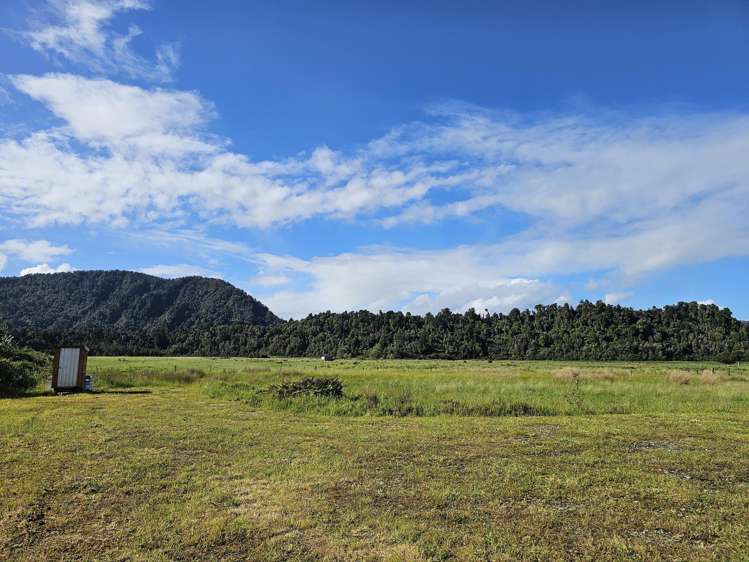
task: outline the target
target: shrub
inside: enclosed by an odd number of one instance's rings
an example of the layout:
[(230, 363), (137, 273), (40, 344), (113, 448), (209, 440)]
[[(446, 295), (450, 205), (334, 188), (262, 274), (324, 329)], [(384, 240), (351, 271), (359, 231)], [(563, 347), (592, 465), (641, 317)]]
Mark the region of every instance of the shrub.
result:
[(0, 358), (0, 394), (11, 394), (23, 392), (29, 390), (37, 385), (38, 380), (36, 371), (33, 366), (25, 362), (12, 361), (6, 358)]
[(6, 395), (20, 393), (30, 390), (42, 381), (49, 365), (49, 358), (39, 353), (29, 350), (16, 347), (11, 336), (0, 333), (0, 394)]
[(717, 359), (720, 363), (725, 364), (734, 364), (741, 361), (742, 357), (740, 353), (732, 351), (724, 351), (718, 355)]
[(300, 380), (284, 382), (275, 385), (271, 385), (268, 390), (279, 399), (285, 399), (304, 395), (323, 396), (335, 398), (339, 398), (343, 396), (343, 385), (341, 380), (336, 377), (307, 377)]

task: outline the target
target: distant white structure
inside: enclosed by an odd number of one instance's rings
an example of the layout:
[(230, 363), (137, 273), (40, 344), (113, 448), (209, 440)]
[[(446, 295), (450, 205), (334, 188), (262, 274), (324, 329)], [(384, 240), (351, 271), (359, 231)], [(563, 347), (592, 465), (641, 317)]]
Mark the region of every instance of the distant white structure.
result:
[(85, 346), (71, 346), (61, 348), (56, 351), (53, 363), (52, 388), (56, 391), (68, 391), (83, 390), (89, 349)]
[(335, 357), (330, 355), (325, 355), (321, 356), (321, 358), (322, 361), (334, 361), (335, 359)]

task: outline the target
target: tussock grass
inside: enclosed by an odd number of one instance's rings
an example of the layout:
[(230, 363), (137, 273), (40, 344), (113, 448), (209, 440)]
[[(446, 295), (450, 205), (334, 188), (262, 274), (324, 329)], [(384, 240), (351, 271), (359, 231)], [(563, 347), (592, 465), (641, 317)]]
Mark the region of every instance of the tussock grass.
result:
[(688, 372), (680, 371), (671, 371), (669, 374), (669, 380), (674, 383), (684, 385), (692, 384), (695, 380), (694, 374)]
[(578, 369), (571, 367), (565, 367), (554, 371), (553, 372), (553, 376), (558, 379), (570, 381), (577, 379), (580, 379), (594, 381), (613, 381), (617, 378), (614, 372), (602, 370), (589, 370)]
[[(200, 374), (183, 379), (197, 392), (215, 399), (244, 402), (250, 408), (323, 415), (420, 417), (427, 416), (522, 416), (680, 413), (743, 412), (749, 403), (748, 368), (704, 363), (606, 363), (586, 362), (390, 361), (344, 360), (325, 362), (313, 359), (119, 358), (92, 358), (90, 363), (96, 388), (106, 387), (109, 381), (132, 386), (169, 385), (168, 377), (177, 373), (195, 371)], [(333, 400), (303, 397), (279, 399), (262, 392), (272, 386), (301, 380), (307, 377), (338, 377), (343, 383), (343, 398)]]
[(725, 375), (715, 371), (715, 369), (704, 369), (695, 371), (673, 370), (669, 372), (669, 381), (682, 385), (697, 384), (714, 385), (731, 378), (730, 375)]
[(205, 372), (197, 369), (186, 369), (188, 370), (161, 371), (157, 370), (145, 371), (105, 371), (97, 373), (95, 384), (107, 388), (129, 388), (151, 386), (162, 386), (192, 384), (203, 379), (207, 376)]
[(716, 384), (722, 380), (722, 378), (720, 374), (711, 371), (703, 370), (700, 376), (700, 382), (703, 384)]

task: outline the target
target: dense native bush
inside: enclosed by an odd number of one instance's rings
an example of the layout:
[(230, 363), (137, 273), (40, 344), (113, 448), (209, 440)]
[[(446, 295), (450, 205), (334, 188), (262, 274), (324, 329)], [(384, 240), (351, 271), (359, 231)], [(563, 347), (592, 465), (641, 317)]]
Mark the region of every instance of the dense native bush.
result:
[(655, 360), (716, 360), (724, 358), (734, 361), (749, 359), (749, 325), (736, 320), (728, 309), (691, 303), (641, 310), (584, 301), (575, 307), (564, 305), (538, 306), (531, 310), (513, 310), (507, 314), (479, 314), (472, 310), (459, 314), (447, 310), (422, 316), (399, 312), (372, 313), (367, 311), (336, 313), (327, 312), (265, 326), (240, 324), (184, 329), (128, 329), (96, 324), (83, 329), (66, 330), (17, 327), (14, 332), (19, 342), (41, 350), (49, 350), (72, 341), (86, 343), (96, 355), (169, 355), (261, 357), (274, 356), (319, 357), (326, 354), (342, 357), (460, 359)]
[(116, 327), (118, 331), (147, 330), (153, 340), (149, 343), (156, 348), (169, 343), (165, 335), (169, 331), (180, 329), (194, 329), (238, 323), (254, 325), (265, 325), (280, 321), (265, 306), (243, 291), (221, 280), (198, 277), (187, 277), (168, 280), (136, 272), (118, 271), (77, 271), (68, 273), (27, 275), (20, 277), (0, 277), (0, 320), (12, 326), (33, 329), (50, 329), (56, 332), (71, 331), (84, 332), (104, 326)]
[(21, 349), (15, 345), (12, 336), (0, 331), (0, 395), (8, 395), (20, 393), (31, 389), (38, 385), (43, 379), (49, 367), (49, 359), (42, 354), (26, 349)]

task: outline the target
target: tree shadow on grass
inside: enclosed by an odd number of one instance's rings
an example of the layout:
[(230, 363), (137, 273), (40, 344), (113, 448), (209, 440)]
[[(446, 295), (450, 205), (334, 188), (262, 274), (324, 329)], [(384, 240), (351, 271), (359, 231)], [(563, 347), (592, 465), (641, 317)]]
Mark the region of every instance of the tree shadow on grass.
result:
[(140, 395), (151, 394), (154, 392), (151, 390), (140, 390), (118, 389), (112, 389), (110, 390), (93, 391), (93, 394), (107, 394), (130, 395)]
[(0, 392), (0, 399), (20, 399), (29, 398), (50, 397), (54, 397), (55, 395), (53, 391), (49, 390), (45, 390), (43, 391), (31, 391), (19, 393), (4, 393)]
[(41, 398), (61, 398), (67, 396), (72, 396), (82, 394), (102, 395), (103, 394), (128, 395), (143, 395), (152, 394), (153, 390), (140, 390), (118, 389), (96, 390), (92, 392), (65, 392), (55, 393), (52, 389), (46, 390), (32, 391), (21, 393), (14, 393), (6, 394), (0, 393), (0, 399), (18, 399)]

